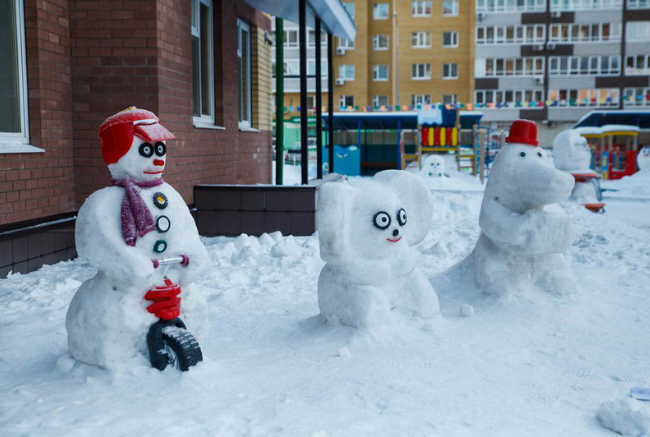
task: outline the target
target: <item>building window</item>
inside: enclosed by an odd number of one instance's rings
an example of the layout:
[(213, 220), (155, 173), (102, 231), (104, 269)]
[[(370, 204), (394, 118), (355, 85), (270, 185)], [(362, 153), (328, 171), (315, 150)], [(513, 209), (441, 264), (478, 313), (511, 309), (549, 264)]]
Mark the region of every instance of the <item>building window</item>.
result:
[(374, 96), (373, 99), (373, 105), (374, 107), (378, 107), (387, 106), (388, 104), (388, 96)]
[(344, 2), (343, 5), (347, 11), (350, 16), (350, 17), (354, 19), (355, 15), (355, 4), (351, 2)]
[(420, 64), (412, 64), (412, 80), (427, 80), (431, 79), (431, 64), (425, 63)]
[(443, 66), (443, 79), (457, 79), (458, 77), (457, 64), (455, 63), (444, 63)]
[(412, 17), (428, 17), (432, 15), (432, 1), (412, 1)]
[(350, 81), (355, 79), (355, 66), (353, 65), (340, 65), (339, 68), (339, 78), (343, 79), (347, 81)]
[(378, 20), (385, 20), (389, 18), (389, 4), (387, 3), (375, 3), (373, 6), (373, 19)]
[(350, 95), (341, 95), (339, 100), (340, 106), (340, 108), (344, 109), (350, 107), (354, 107), (354, 96)]
[(546, 11), (546, 0), (476, 0), (476, 12), (480, 13), (489, 12), (527, 12)]
[(412, 32), (412, 48), (431, 48), (431, 32), (418, 31), (420, 32)]
[(628, 9), (646, 9), (650, 8), (650, 0), (626, 0), (629, 1), (627, 5)]
[(338, 42), (339, 40), (338, 47), (347, 50), (351, 50), (355, 48), (355, 44), (354, 40), (350, 40), (342, 38), (338, 38)]
[(549, 57), (549, 75), (554, 76), (589, 75), (616, 76), (620, 74), (620, 56), (593, 56), (553, 56)]
[(574, 106), (607, 107), (619, 107), (619, 88), (589, 88), (587, 89), (553, 89), (549, 90), (549, 99), (552, 105), (561, 107)]
[(551, 11), (557, 11), (562, 12), (566, 11), (591, 10), (621, 9), (622, 5), (622, 0), (552, 0), (550, 5)]
[(427, 104), (431, 104), (431, 96), (429, 95), (412, 95), (412, 105), (414, 106)]
[(517, 58), (498, 58), (476, 59), (475, 64), (475, 77), (488, 77), (511, 76), (538, 76), (544, 74), (544, 57), (519, 57)]
[(528, 107), (541, 108), (544, 106), (539, 106), (538, 102), (543, 102), (543, 90), (477, 90), (475, 93), (475, 104), (479, 107), (487, 108), (507, 106), (518, 107)]
[(624, 107), (650, 107), (650, 88), (624, 88)]
[(22, 0), (10, 0), (0, 2), (0, 48), (2, 46), (0, 68), (0, 121), (0, 152), (5, 151), (3, 146), (17, 150), (15, 146), (27, 145), (29, 140), (27, 108), (26, 71), (25, 44), (23, 24), (24, 20), (23, 5)]
[(650, 74), (650, 55), (631, 55), (626, 57), (626, 62), (625, 75), (643, 75)]
[(629, 42), (650, 42), (650, 21), (640, 21), (636, 22), (627, 22), (626, 41)]
[(300, 66), (299, 61), (300, 60), (291, 59), (289, 60), (285, 60), (284, 63), (284, 75), (287, 76), (298, 76), (300, 72), (299, 71)]
[[(313, 30), (309, 30), (308, 37), (308, 47), (315, 47), (316, 45), (315, 31)], [(320, 37), (321, 46), (325, 46), (327, 43), (327, 34), (323, 32), (321, 32), (321, 39)]]
[[(308, 59), (307, 68), (307, 74), (310, 75), (315, 75), (316, 73), (316, 60), (314, 59)], [(323, 78), (327, 77), (326, 76), (327, 68), (327, 58), (323, 59), (321, 57), (321, 73)], [(299, 60), (294, 61), (298, 64), (298, 75), (299, 73)]]
[(376, 81), (387, 81), (388, 79), (388, 66), (386, 65), (377, 65), (373, 66), (373, 80)]
[(251, 115), (252, 111), (251, 84), (251, 53), (250, 26), (238, 19), (238, 54), (239, 94), (239, 123), (241, 127), (250, 127), (252, 119)]
[(458, 47), (458, 32), (453, 31), (455, 32), (443, 32), (443, 47), (448, 48), (453, 48)]
[(443, 99), (442, 103), (445, 104), (452, 104), (452, 105), (457, 103), (457, 96), (456, 94), (453, 94), (449, 95), (443, 95)]
[(545, 25), (515, 25), (511, 26), (498, 26), (476, 27), (476, 45), (493, 45), (516, 44), (530, 44), (545, 43)]
[(457, 0), (443, 0), (442, 4), (443, 10), (443, 16), (458, 16), (459, 12), (459, 1)]
[(310, 110), (314, 110), (316, 106), (316, 96), (312, 95), (308, 95), (307, 98), (307, 109)]
[(213, 41), (213, 12), (211, 0), (192, 0), (192, 26), (191, 30), (192, 36), (193, 70), (193, 114), (195, 123), (215, 124), (214, 107), (215, 107), (213, 86), (214, 82)]
[(621, 41), (621, 27), (620, 23), (594, 23), (572, 24), (556, 24), (550, 25), (550, 36), (549, 40), (552, 42), (561, 42), (563, 43), (582, 42)]
[(389, 40), (389, 35), (380, 34), (378, 35), (374, 35), (373, 38), (373, 50), (379, 51), (384, 50), (388, 50)]
[(283, 42), (284, 47), (291, 48), (299, 47), (299, 35), (298, 30), (285, 30), (284, 33), (284, 44)]

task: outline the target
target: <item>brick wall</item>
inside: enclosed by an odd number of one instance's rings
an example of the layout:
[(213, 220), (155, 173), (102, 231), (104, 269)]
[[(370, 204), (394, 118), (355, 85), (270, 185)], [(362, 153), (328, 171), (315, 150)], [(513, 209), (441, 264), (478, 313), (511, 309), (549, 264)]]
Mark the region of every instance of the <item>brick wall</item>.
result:
[[(270, 29), (270, 18), (251, 8), (241, 0), (215, 0), (215, 90), (218, 122), (225, 130), (195, 129), (192, 124), (190, 2), (186, 0), (38, 0), (25, 0), (27, 64), (31, 144), (46, 149), (42, 154), (0, 154), (0, 225), (73, 211), (79, 208), (88, 195), (109, 183), (110, 175), (102, 160), (97, 130), (103, 120), (118, 111), (133, 105), (154, 111), (178, 138), (169, 143), (169, 163), (165, 175), (189, 203), (193, 202), (192, 187), (201, 183), (265, 183), (271, 181), (271, 133), (268, 121), (261, 111), (270, 110), (270, 47), (259, 43), (259, 33)], [(248, 22), (255, 37), (255, 57), (261, 61), (255, 81), (257, 117), (253, 124), (260, 132), (239, 131), (237, 113), (237, 17)], [(268, 69), (269, 81), (261, 79)]]

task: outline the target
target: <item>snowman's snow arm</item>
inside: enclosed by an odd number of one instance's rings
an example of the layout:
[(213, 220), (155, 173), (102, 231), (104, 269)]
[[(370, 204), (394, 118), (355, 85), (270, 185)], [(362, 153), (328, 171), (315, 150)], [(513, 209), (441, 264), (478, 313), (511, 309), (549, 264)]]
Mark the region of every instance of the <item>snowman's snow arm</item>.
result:
[(513, 245), (519, 245), (524, 244), (528, 236), (530, 224), (525, 215), (517, 213), (507, 208), (495, 200), (489, 199), (485, 199), (482, 205), (479, 220), (479, 225), (482, 231), (487, 237), (496, 242), (507, 243)]

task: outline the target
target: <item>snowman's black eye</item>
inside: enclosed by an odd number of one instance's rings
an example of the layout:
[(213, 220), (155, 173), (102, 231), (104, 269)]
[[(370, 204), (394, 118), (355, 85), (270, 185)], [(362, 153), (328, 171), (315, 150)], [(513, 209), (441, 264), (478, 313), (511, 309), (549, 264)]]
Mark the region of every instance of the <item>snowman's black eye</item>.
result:
[(539, 152), (536, 154), (540, 157), (542, 157), (542, 154), (543, 153)]
[(407, 216), (406, 212), (403, 208), (399, 210), (397, 214), (397, 219), (400, 226), (404, 226), (407, 222)]
[(520, 155), (521, 157), (525, 157), (526, 155), (526, 153), (525, 152), (521, 152)]
[(383, 230), (387, 229), (390, 225), (391, 223), (391, 219), (388, 213), (384, 212), (385, 211), (381, 211), (377, 213), (376, 213), (373, 218), (373, 224), (378, 228), (382, 230)]
[(149, 143), (142, 143), (139, 148), (139, 152), (142, 157), (148, 158), (152, 156), (154, 152), (154, 150), (153, 146)]
[(165, 155), (166, 153), (166, 145), (162, 142), (157, 142), (155, 146), (155, 152), (157, 156), (161, 157)]

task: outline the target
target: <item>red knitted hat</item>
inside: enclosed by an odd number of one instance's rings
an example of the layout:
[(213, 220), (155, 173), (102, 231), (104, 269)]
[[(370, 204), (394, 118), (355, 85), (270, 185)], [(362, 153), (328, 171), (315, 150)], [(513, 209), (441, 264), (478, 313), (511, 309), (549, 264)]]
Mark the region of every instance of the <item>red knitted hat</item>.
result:
[(158, 117), (152, 112), (134, 107), (131, 107), (110, 117), (103, 122), (99, 129), (99, 134), (102, 150), (102, 155), (106, 165), (108, 165), (118, 162), (120, 158), (127, 153), (133, 141), (134, 134), (147, 142), (164, 141), (176, 138), (170, 131), (160, 124)]
[(537, 135), (537, 126), (533, 121), (522, 119), (514, 121), (510, 128), (509, 135), (506, 139), (506, 143), (519, 143), (534, 146), (538, 146)]

